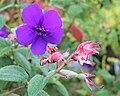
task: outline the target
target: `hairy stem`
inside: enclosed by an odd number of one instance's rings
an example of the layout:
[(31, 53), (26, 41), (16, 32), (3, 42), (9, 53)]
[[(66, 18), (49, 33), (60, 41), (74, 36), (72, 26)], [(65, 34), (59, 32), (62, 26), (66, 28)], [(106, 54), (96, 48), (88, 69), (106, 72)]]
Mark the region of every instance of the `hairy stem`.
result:
[(69, 57), (63, 64), (63, 65), (60, 66), (60, 67), (50, 74), (47, 75), (48, 78), (52, 77), (54, 75), (60, 71), (62, 69), (69, 63), (71, 58), (73, 55), (73, 54), (70, 56)]
[(47, 76), (49, 79), (51, 77), (57, 73), (67, 65), (68, 64), (63, 63), (63, 65), (62, 65), (57, 69), (55, 71), (48, 75)]
[(1, 8), (0, 7), (0, 12), (13, 7), (19, 7), (21, 6), (13, 3), (8, 5), (7, 5)]
[(15, 4), (10, 4), (4, 7), (0, 8), (0, 12), (9, 8), (13, 7), (14, 5)]
[(10, 91), (5, 93), (5, 94), (2, 95), (4, 96), (8, 96), (10, 94), (22, 89), (26, 88), (26, 86), (22, 86), (18, 87)]
[(3, 25), (9, 30), (9, 33), (11, 33), (11, 28), (6, 24)]

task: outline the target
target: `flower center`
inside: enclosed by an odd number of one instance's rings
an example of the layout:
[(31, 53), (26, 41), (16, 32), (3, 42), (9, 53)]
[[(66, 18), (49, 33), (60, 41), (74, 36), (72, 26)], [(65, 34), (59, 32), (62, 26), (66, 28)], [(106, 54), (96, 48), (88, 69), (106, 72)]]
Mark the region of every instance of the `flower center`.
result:
[(46, 35), (48, 34), (48, 30), (45, 29), (44, 26), (38, 25), (39, 26), (35, 26), (35, 31), (37, 35), (47, 36)]

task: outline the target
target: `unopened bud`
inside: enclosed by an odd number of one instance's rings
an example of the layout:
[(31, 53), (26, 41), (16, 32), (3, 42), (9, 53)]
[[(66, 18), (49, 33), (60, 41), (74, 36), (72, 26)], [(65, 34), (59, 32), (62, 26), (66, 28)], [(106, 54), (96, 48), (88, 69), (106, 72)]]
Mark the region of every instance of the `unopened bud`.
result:
[(84, 80), (86, 78), (84, 74), (78, 74), (77, 78)]

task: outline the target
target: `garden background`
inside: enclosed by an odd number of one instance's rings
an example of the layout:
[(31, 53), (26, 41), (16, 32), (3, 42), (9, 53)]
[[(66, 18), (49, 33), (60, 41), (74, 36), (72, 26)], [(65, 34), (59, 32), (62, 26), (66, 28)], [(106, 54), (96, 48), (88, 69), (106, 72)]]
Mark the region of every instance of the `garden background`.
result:
[[(104, 85), (104, 89), (100, 90), (95, 89), (91, 91), (84, 80), (76, 79), (69, 79), (58, 77), (51, 80), (44, 89), (50, 96), (120, 96), (120, 15), (120, 0), (0, 0), (0, 30), (4, 25), (9, 33), (10, 34), (14, 34), (18, 26), (23, 23), (21, 15), (23, 8), (33, 3), (38, 3), (39, 5), (44, 11), (49, 10), (57, 10), (62, 19), (64, 32), (61, 42), (57, 46), (62, 53), (66, 51), (66, 49), (70, 48), (70, 53), (74, 52), (79, 44), (85, 41), (101, 42), (99, 52), (99, 54), (95, 54), (89, 58), (90, 60), (95, 62), (95, 69), (91, 72), (97, 76), (92, 80), (99, 86)], [(14, 42), (16, 50), (15, 52), (19, 52), (21, 54), (12, 53), (11, 44), (7, 44), (10, 39), (6, 38), (5, 39), (1, 38), (0, 41), (0, 68), (2, 68), (9, 65), (13, 65), (17, 64), (21, 66), (26, 68), (29, 74), (30, 69), (32, 78), (35, 74), (40, 74), (44, 75), (48, 72), (47, 67), (40, 66), (40, 60), (36, 57), (30, 53), (29, 47), (22, 47), (16, 48), (19, 44), (16, 44), (17, 40), (13, 40), (10, 43)], [(19, 86), (24, 85), (24, 82), (17, 82), (8, 80), (1, 79), (2, 77), (0, 77), (0, 93), (1, 95)], [(74, 63), (68, 65), (66, 69), (73, 70), (79, 73), (81, 69), (87, 72), (89, 71), (81, 67), (80, 67), (78, 63), (74, 62)], [(8, 96), (27, 96), (27, 89), (23, 89), (15, 92)], [(51, 63), (50, 70), (53, 70), (55, 66)], [(26, 65), (27, 66), (22, 65), (25, 63), (30, 63), (30, 68)], [(47, 53), (38, 57), (40, 57), (49, 55)], [(40, 94), (36, 96), (49, 96), (47, 95), (40, 95)], [(13, 72), (9, 70), (10, 76)], [(2, 76), (2, 72), (5, 70), (2, 70), (0, 74)], [(21, 64), (18, 63), (23, 63)]]

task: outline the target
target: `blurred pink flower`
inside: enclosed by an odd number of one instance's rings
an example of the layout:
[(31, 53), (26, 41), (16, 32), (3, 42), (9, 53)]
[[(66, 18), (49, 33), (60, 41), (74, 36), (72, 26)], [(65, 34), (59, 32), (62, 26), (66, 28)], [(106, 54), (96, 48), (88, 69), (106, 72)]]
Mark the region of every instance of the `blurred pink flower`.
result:
[(94, 62), (92, 62), (89, 60), (90, 56), (96, 53), (98, 53), (99, 46), (100, 42), (95, 43), (95, 42), (90, 41), (86, 41), (86, 42), (80, 44), (77, 49), (75, 53), (74, 54), (74, 59), (78, 61), (79, 63), (80, 61), (80, 65), (83, 66), (84, 63), (89, 64), (93, 66), (94, 64)]
[(13, 40), (17, 39), (15, 34), (10, 34), (9, 37), (12, 41)]
[(101, 88), (100, 88), (91, 80), (89, 79), (96, 76), (93, 74), (89, 74), (82, 71), (81, 71), (83, 75), (85, 78), (86, 83), (91, 90), (93, 90), (92, 86), (91, 85), (95, 86), (98, 90), (100, 90), (105, 86), (101, 86)]
[(50, 60), (53, 61), (57, 61), (65, 58), (63, 56), (60, 52), (56, 52), (54, 53), (50, 56), (49, 57)]
[(89, 64), (93, 66), (94, 64), (95, 63), (91, 61), (87, 59), (86, 58), (85, 60), (86, 56), (85, 54), (78, 55), (80, 54), (74, 53), (74, 59), (78, 61), (82, 67), (84, 63)]
[(52, 47), (48, 46), (47, 48), (47, 52), (50, 54), (52, 54), (56, 52), (58, 52), (58, 48), (56, 47)]
[(85, 60), (86, 60), (92, 55), (96, 53), (100, 53), (98, 51), (100, 43), (101, 42), (94, 43), (96, 42), (89, 41), (87, 41), (82, 43), (78, 46), (77, 51), (78, 53), (85, 56), (86, 54)]
[(41, 62), (41, 65), (44, 66), (46, 64), (48, 64), (48, 69), (50, 69), (50, 63), (55, 63), (56, 61), (56, 70), (59, 66), (57, 62), (64, 61), (65, 59), (63, 58), (66, 58), (69, 54), (70, 49), (69, 51), (69, 49), (64, 53), (63, 54), (59, 52), (57, 47), (51, 48), (53, 47), (48, 46), (47, 50), (50, 55), (49, 57), (44, 57), (40, 58)]

